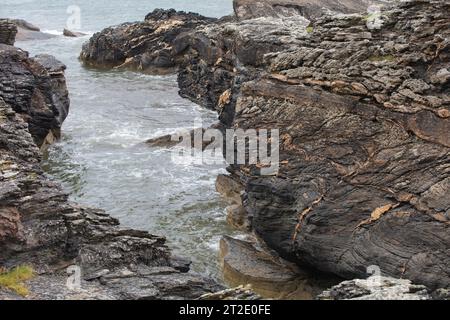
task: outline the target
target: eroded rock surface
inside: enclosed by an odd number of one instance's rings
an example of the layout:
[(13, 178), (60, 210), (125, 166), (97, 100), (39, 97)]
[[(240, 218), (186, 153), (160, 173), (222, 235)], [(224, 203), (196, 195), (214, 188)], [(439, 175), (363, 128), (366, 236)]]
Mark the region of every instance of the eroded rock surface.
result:
[[(251, 219), (252, 228), (270, 246), (286, 259), (346, 278), (365, 277), (368, 266), (377, 265), (388, 276), (403, 278), (434, 288), (450, 286), (450, 196), (450, 156), (450, 61), (449, 44), (450, 20), (446, 14), (450, 9), (449, 1), (439, 0), (394, 1), (380, 12), (365, 12), (357, 14), (316, 16), (312, 24), (305, 16), (290, 9), (288, 17), (268, 14), (239, 21), (230, 19), (200, 24), (171, 38), (169, 58), (179, 67), (178, 81), (181, 95), (203, 106), (218, 111), (223, 128), (260, 129), (280, 129), (280, 170), (275, 176), (261, 176), (259, 166), (230, 166), (227, 171), (244, 186), (242, 207)], [(127, 56), (117, 47), (132, 48), (126, 37), (120, 36), (127, 27), (123, 24), (118, 33), (111, 29), (93, 38), (115, 44), (107, 61), (125, 62)], [(146, 31), (140, 25), (132, 24), (139, 36), (152, 39), (159, 35), (151, 28)], [(97, 47), (91, 43), (81, 54)]]
[(276, 176), (259, 176), (259, 168), (255, 166), (230, 166), (229, 171), (245, 185), (245, 210), (253, 217), (252, 226), (268, 245), (287, 259), (347, 278), (365, 277), (367, 266), (378, 265), (385, 275), (403, 277), (432, 288), (450, 286), (450, 195), (450, 143), (449, 48), (450, 20), (446, 14), (450, 9), (448, 1), (429, 0), (417, 1), (412, 0), (399, 3), (382, 11), (379, 15), (356, 14), (343, 16), (323, 16), (307, 28), (289, 27), (290, 21), (263, 28), (272, 17), (201, 27), (182, 39), (181, 51), (187, 56), (179, 77), (181, 94), (206, 107), (218, 110), (222, 123), (228, 127), (248, 129), (280, 129), (280, 170)]
[[(213, 281), (187, 272), (189, 268), (189, 262), (172, 256), (163, 237), (154, 236), (145, 232), (120, 228), (117, 220), (112, 218), (100, 210), (78, 206), (69, 202), (68, 197), (58, 185), (48, 180), (39, 165), (40, 153), (28, 129), (27, 123), (22, 120), (20, 116), (0, 98), (0, 253), (0, 265), (7, 268), (23, 264), (31, 264), (39, 275), (29, 283), (30, 292), (29, 299), (108, 299), (175, 299), (196, 298), (204, 294), (223, 289)], [(67, 286), (68, 276), (65, 269), (73, 264), (80, 267), (81, 287), (72, 289)], [(18, 298), (10, 292), (0, 291), (0, 298)]]
[[(224, 288), (212, 280), (189, 273), (189, 261), (173, 256), (165, 243), (165, 238), (151, 235), (146, 232), (121, 228), (118, 221), (100, 210), (78, 206), (68, 201), (68, 196), (58, 184), (48, 180), (40, 166), (40, 147), (59, 135), (60, 127), (67, 115), (69, 103), (64, 73), (65, 66), (50, 55), (39, 55), (31, 59), (26, 52), (7, 44), (0, 44), (0, 267), (10, 268), (20, 265), (31, 265), (38, 275), (27, 284), (30, 291), (29, 299), (192, 299)], [(16, 299), (20, 298), (14, 293), (0, 288), (0, 299)], [(0, 28), (0, 39), (6, 39), (2, 33)]]
[(0, 19), (0, 44), (13, 45), (15, 41), (18, 30), (16, 25), (8, 20), (4, 19)]
[(42, 40), (46, 40), (57, 36), (52, 34), (41, 32), (40, 28), (24, 20), (20, 19), (4, 19), (4, 21), (8, 21), (16, 26), (17, 30), (15, 37), (16, 41)]
[(316, 19), (324, 13), (350, 13), (363, 12), (372, 4), (381, 4), (385, 1), (371, 0), (266, 0), (262, 1), (246, 0), (234, 0), (233, 3), (234, 10), (237, 17), (242, 20), (263, 17), (289, 17), (301, 15), (311, 20)]
[(373, 276), (366, 279), (357, 279), (343, 282), (318, 296), (318, 300), (430, 300), (434, 298), (430, 295), (425, 286), (412, 284), (409, 280), (389, 278), (390, 277), (377, 276)]
[(89, 42), (84, 45), (80, 57), (83, 62), (89, 66), (104, 68), (125, 68), (150, 73), (167, 73), (174, 72), (178, 65), (177, 61), (172, 53), (173, 40), (180, 34), (190, 31), (199, 25), (214, 21), (215, 19), (207, 18), (194, 13), (178, 12), (173, 9), (169, 10), (157, 9), (146, 16), (144, 22), (126, 23), (108, 28), (94, 35)]
[(220, 240), (220, 254), (223, 270), (224, 278), (227, 283), (233, 285), (250, 285), (253, 290), (265, 298), (307, 300), (313, 299), (326, 288), (336, 282), (329, 278), (322, 278), (323, 275), (314, 275), (308, 272), (300, 270), (294, 265), (285, 261), (275, 254), (264, 248), (261, 248), (256, 241), (244, 241), (225, 236)]
[(67, 116), (70, 103), (64, 73), (66, 66), (53, 57), (48, 55), (39, 55), (35, 57), (29, 57), (28, 53), (18, 48), (4, 44), (0, 44), (0, 97), (8, 104), (28, 123), (30, 132), (32, 135), (36, 144), (40, 147), (52, 141), (60, 136), (61, 125)]

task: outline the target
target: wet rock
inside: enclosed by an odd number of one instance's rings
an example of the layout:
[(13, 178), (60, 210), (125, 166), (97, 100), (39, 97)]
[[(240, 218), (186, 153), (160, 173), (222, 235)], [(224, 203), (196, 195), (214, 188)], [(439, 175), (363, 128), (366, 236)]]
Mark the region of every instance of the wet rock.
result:
[(152, 147), (158, 147), (171, 148), (175, 146), (180, 143), (179, 141), (175, 141), (173, 138), (173, 135), (166, 135), (159, 137), (150, 139), (145, 142), (148, 145)]
[(64, 29), (63, 31), (63, 35), (67, 37), (79, 37), (86, 36), (86, 34), (81, 32), (72, 31), (67, 29)]
[(312, 299), (323, 290), (326, 284), (319, 282), (315, 283), (314, 277), (302, 271), (277, 257), (249, 242), (238, 240), (226, 236), (221, 239), (220, 246), (220, 255), (223, 262), (223, 271), (225, 281), (232, 286), (241, 285), (250, 285), (255, 292), (266, 298), (287, 299)]
[(86, 34), (82, 32), (72, 31), (71, 31), (68, 29), (64, 29), (63, 32), (63, 36), (73, 38), (77, 38), (85, 36)]
[(28, 122), (30, 132), (39, 147), (45, 146), (47, 143), (59, 138), (61, 125), (67, 116), (70, 103), (64, 73), (66, 66), (53, 57), (48, 55), (39, 55), (33, 58), (29, 57), (28, 53), (15, 47), (4, 45), (0, 45), (0, 97)]
[(41, 31), (39, 27), (22, 19), (9, 19), (9, 21), (13, 23), (19, 28), (31, 31)]
[(428, 292), (426, 287), (422, 285), (413, 285), (410, 280), (392, 278), (380, 276), (372, 276), (367, 279), (357, 279), (343, 282), (318, 296), (318, 300), (431, 300), (432, 298)]
[(56, 35), (45, 33), (40, 30), (40, 28), (24, 20), (20, 19), (7, 19), (12, 23), (17, 26), (17, 31), (16, 40), (18, 41), (41, 40), (45, 40), (50, 39), (56, 37)]
[(227, 175), (219, 174), (216, 180), (216, 190), (230, 205), (226, 208), (227, 214), (227, 220), (228, 224), (237, 229), (247, 231), (251, 230), (251, 218), (248, 214), (243, 205), (242, 196), (244, 192), (244, 186), (238, 181)]
[(214, 21), (215, 19), (204, 17), (194, 13), (179, 12), (172, 9), (168, 10), (156, 9), (152, 13), (148, 14), (143, 22), (121, 24), (121, 25), (105, 29), (101, 32), (95, 34), (83, 47), (80, 57), (83, 62), (89, 66), (103, 68), (109, 68), (130, 69), (143, 72), (161, 74), (174, 72), (178, 65), (178, 61), (174, 55), (172, 47), (174, 39), (179, 35), (189, 31), (200, 25)]
[[(197, 129), (186, 130), (182, 130), (176, 133), (170, 135), (166, 135), (150, 139), (145, 142), (148, 146), (154, 147), (165, 148), (172, 148), (178, 146), (184, 148), (195, 148), (205, 150), (207, 147), (212, 148), (220, 148), (220, 141), (217, 141), (213, 138), (209, 139), (204, 135), (207, 129), (203, 128), (195, 128)], [(209, 128), (215, 128), (218, 126), (214, 125)]]
[(179, 73), (180, 95), (218, 112), (223, 125), (229, 128), (280, 130), (280, 170), (276, 176), (260, 176), (254, 166), (231, 165), (228, 170), (235, 179), (244, 185), (244, 207), (252, 219), (252, 228), (268, 245), (286, 259), (346, 278), (365, 277), (367, 266), (378, 265), (384, 274), (398, 278), (403, 277), (433, 289), (450, 286), (450, 254), (448, 186), (449, 177), (448, 164), (450, 153), (449, 118), (450, 102), (446, 72), (449, 62), (448, 43), (450, 20), (442, 13), (450, 10), (448, 1), (429, 0), (417, 1), (397, 2), (379, 13), (383, 21), (380, 29), (368, 29), (366, 14), (322, 16), (309, 26), (289, 25), (297, 16), (278, 22), (272, 17), (198, 27), (195, 31), (178, 38), (185, 60)]
[[(15, 111), (0, 98), (0, 145), (2, 149), (0, 156), (0, 266), (8, 268), (23, 264), (32, 265), (38, 275), (27, 284), (30, 291), (29, 299), (173, 299), (196, 298), (204, 294), (219, 291), (224, 288), (211, 280), (187, 271), (189, 262), (173, 256), (162, 237), (151, 235), (146, 232), (121, 228), (118, 221), (100, 210), (79, 206), (69, 202), (68, 197), (58, 184), (49, 181), (40, 167), (40, 153), (21, 114)], [(19, 299), (14, 293), (0, 289), (0, 299)], [(76, 266), (72, 269), (66, 269), (70, 266)]]

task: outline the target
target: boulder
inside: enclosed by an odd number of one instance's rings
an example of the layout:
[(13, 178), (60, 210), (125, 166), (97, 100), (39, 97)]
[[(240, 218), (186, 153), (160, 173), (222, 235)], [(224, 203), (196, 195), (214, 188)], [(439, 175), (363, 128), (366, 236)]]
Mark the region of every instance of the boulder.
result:
[(81, 37), (86, 36), (86, 34), (81, 32), (72, 31), (67, 29), (64, 29), (63, 31), (63, 35), (67, 37)]
[(372, 276), (366, 279), (357, 279), (343, 282), (320, 294), (317, 298), (319, 300), (429, 300), (433, 299), (432, 297), (428, 292), (426, 287), (422, 285), (414, 285), (409, 280), (378, 276)]
[(223, 267), (224, 278), (227, 283), (232, 286), (248, 285), (257, 293), (266, 298), (311, 300), (333, 281), (323, 279), (319, 280), (314, 276), (291, 265), (276, 255), (272, 255), (269, 251), (264, 250), (255, 243), (240, 240), (225, 236), (220, 240), (220, 255)]

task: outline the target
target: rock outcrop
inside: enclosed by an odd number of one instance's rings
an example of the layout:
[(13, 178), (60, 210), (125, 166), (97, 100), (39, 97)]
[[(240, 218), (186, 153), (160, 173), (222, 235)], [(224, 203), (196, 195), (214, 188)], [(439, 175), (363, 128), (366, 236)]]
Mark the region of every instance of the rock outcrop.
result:
[[(218, 111), (222, 128), (249, 129), (280, 129), (280, 170), (274, 176), (261, 176), (259, 165), (230, 165), (228, 170), (234, 180), (244, 185), (239, 209), (245, 209), (254, 232), (285, 259), (345, 278), (365, 277), (369, 266), (378, 265), (384, 275), (405, 278), (433, 289), (450, 286), (450, 204), (449, 200), (450, 178), (449, 162), (450, 150), (450, 55), (449, 48), (450, 20), (445, 14), (450, 8), (447, 0), (407, 0), (393, 3), (382, 10), (346, 15), (328, 14), (307, 19), (304, 8), (289, 10), (289, 16), (251, 13), (249, 17), (202, 22), (192, 30), (178, 33), (170, 41), (170, 66), (179, 65), (178, 81), (181, 95), (203, 106)], [(114, 67), (137, 55), (122, 53), (121, 46), (131, 53), (125, 24), (117, 29), (108, 29), (95, 37), (81, 55), (93, 56), (95, 61), (114, 61)], [(132, 24), (130, 28), (144, 39), (162, 36), (151, 28), (146, 30), (142, 25)], [(98, 49), (103, 42), (114, 45), (110, 58), (88, 54)], [(277, 1), (258, 1), (264, 7)], [(148, 49), (145, 54), (151, 54), (156, 50)], [(366, 1), (359, 1), (362, 9)], [(349, 4), (353, 1), (338, 1)]]
[(52, 34), (46, 33), (41, 31), (40, 28), (24, 20), (20, 19), (4, 19), (4, 21), (8, 21), (16, 26), (17, 30), (15, 37), (17, 41), (42, 40), (52, 39), (57, 36)]
[(356, 13), (365, 11), (370, 4), (381, 4), (385, 1), (371, 0), (266, 0), (262, 1), (246, 0), (234, 0), (233, 5), (235, 14), (240, 20), (252, 19), (262, 17), (289, 17), (301, 15), (310, 20), (313, 20), (319, 17), (324, 13)]
[(28, 123), (30, 132), (39, 147), (44, 146), (60, 136), (60, 128), (68, 113), (70, 104), (64, 75), (65, 65), (60, 62), (51, 56), (45, 55), (41, 55), (31, 58), (27, 52), (12, 46), (4, 44), (0, 44), (0, 97), (16, 111)]
[(316, 298), (319, 300), (421, 300), (444, 299), (446, 298), (438, 293), (433, 295), (429, 293), (426, 287), (422, 285), (413, 285), (410, 280), (392, 278), (380, 276), (372, 276), (366, 279), (357, 279), (343, 282), (340, 284), (324, 292)]
[(325, 289), (333, 284), (337, 283), (337, 279), (332, 279), (321, 274), (301, 270), (294, 265), (284, 260), (266, 248), (261, 248), (255, 239), (249, 239), (245, 241), (223, 236), (220, 242), (220, 258), (222, 265), (224, 278), (227, 284), (232, 286), (239, 285), (250, 285), (254, 291), (265, 298), (297, 300), (312, 300)]
[(63, 30), (63, 35), (67, 37), (81, 37), (86, 36), (86, 34), (81, 32), (73, 31), (66, 29)]
[(450, 196), (450, 121), (450, 57), (449, 48), (450, 20), (444, 13), (450, 10), (448, 0), (412, 0), (401, 2), (374, 15), (360, 14), (321, 17), (306, 28), (288, 26), (294, 17), (264, 28), (272, 18), (263, 18), (198, 27), (193, 33), (178, 37), (175, 45), (186, 58), (179, 75), (181, 94), (206, 107), (218, 110), (222, 123), (233, 129), (280, 129), (280, 170), (276, 176), (260, 176), (258, 166), (230, 166), (229, 172), (245, 186), (244, 207), (251, 217), (253, 230), (284, 258), (347, 278), (364, 277), (368, 266), (377, 264), (385, 275), (405, 278), (432, 288), (450, 286)]
[(172, 47), (174, 39), (179, 35), (189, 31), (200, 25), (213, 22), (216, 19), (209, 18), (193, 13), (179, 12), (172, 9), (170, 10), (156, 9), (145, 17), (145, 22), (127, 23), (108, 28), (94, 35), (89, 42), (84, 45), (80, 57), (84, 64), (88, 66), (100, 68), (122, 68), (140, 71), (142, 72), (163, 74), (175, 71), (178, 65), (177, 61), (172, 53)]
[[(24, 264), (32, 265), (39, 275), (28, 284), (31, 292), (29, 299), (66, 299), (178, 299), (193, 298), (222, 289), (214, 281), (188, 273), (189, 262), (172, 256), (163, 238), (139, 231), (120, 228), (117, 220), (112, 218), (100, 210), (81, 207), (69, 202), (68, 197), (58, 185), (48, 180), (39, 165), (40, 153), (22, 117), (0, 98), (0, 253), (0, 265), (6, 268)], [(71, 289), (67, 284), (66, 268), (72, 265), (79, 267), (81, 280), (78, 287)], [(0, 298), (18, 298), (11, 293), (0, 290)]]
[[(61, 125), (67, 115), (69, 104), (64, 74), (65, 66), (52, 56), (42, 55), (30, 58), (26, 52), (7, 44), (0, 44), (0, 265), (2, 270), (21, 265), (31, 265), (36, 272), (36, 277), (28, 283), (30, 294), (26, 299), (193, 299), (224, 288), (212, 280), (188, 272), (190, 262), (172, 255), (163, 237), (151, 235), (146, 232), (121, 228), (118, 221), (101, 210), (83, 207), (69, 202), (68, 196), (59, 185), (49, 180), (40, 167), (41, 154), (39, 148), (59, 133)], [(15, 299), (20, 298), (14, 293), (0, 288), (0, 299)], [(0, 33), (1, 40), (12, 44), (9, 38)]]

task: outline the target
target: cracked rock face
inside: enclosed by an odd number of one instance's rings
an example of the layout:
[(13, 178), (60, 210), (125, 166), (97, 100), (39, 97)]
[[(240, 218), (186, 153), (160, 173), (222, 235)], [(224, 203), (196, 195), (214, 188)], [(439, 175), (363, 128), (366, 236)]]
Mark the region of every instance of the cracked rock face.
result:
[(39, 147), (49, 144), (60, 136), (61, 125), (67, 116), (70, 103), (64, 73), (66, 66), (51, 56), (47, 55), (39, 55), (33, 58), (29, 57), (28, 53), (10, 45), (0, 44), (0, 97), (16, 111), (29, 124), (29, 130), (32, 135), (35, 142)]
[[(29, 132), (27, 122), (0, 98), (0, 265), (7, 268), (23, 264), (31, 264), (39, 275), (30, 282), (30, 299), (177, 299), (194, 298), (223, 288), (211, 280), (189, 273), (189, 262), (173, 257), (165, 244), (165, 239), (145, 232), (120, 228), (118, 221), (100, 210), (78, 206), (69, 202), (68, 197), (58, 185), (48, 180), (39, 165), (40, 153)], [(66, 269), (70, 265), (80, 266), (81, 288), (68, 289)], [(18, 298), (10, 292), (0, 291), (0, 298)]]
[(422, 285), (413, 285), (409, 280), (389, 278), (390, 277), (377, 276), (373, 276), (367, 279), (357, 279), (343, 282), (318, 296), (317, 300), (429, 300), (433, 298), (428, 292), (426, 287)]
[(85, 64), (91, 67), (129, 69), (144, 72), (161, 74), (173, 72), (176, 70), (178, 63), (172, 53), (172, 41), (180, 34), (190, 31), (199, 25), (212, 22), (216, 19), (204, 17), (195, 13), (178, 12), (172, 9), (169, 10), (157, 9), (145, 17), (145, 21), (134, 23), (126, 23), (116, 26), (108, 28), (94, 35), (89, 42), (84, 45), (80, 57)]
[(246, 0), (234, 0), (233, 5), (236, 16), (241, 20), (252, 19), (260, 17), (289, 17), (301, 15), (310, 20), (314, 20), (324, 13), (353, 13), (365, 11), (369, 5), (376, 4), (383, 4), (384, 1), (372, 0), (266, 0), (262, 1)]
[[(385, 9), (376, 18), (382, 22), (377, 29), (368, 21), (374, 17), (361, 14), (322, 17), (306, 28), (292, 28), (277, 24), (264, 28), (272, 18), (263, 18), (205, 26), (184, 37), (182, 51), (186, 58), (179, 75), (181, 94), (209, 108), (218, 110), (222, 123), (227, 127), (247, 129), (280, 129), (280, 172), (275, 176), (260, 176), (256, 166), (229, 166), (230, 173), (245, 185), (244, 206), (252, 220), (252, 226), (260, 237), (287, 259), (347, 278), (365, 277), (368, 266), (377, 264), (386, 275), (405, 278), (432, 288), (450, 286), (450, 170), (450, 102), (449, 89), (450, 53), (449, 48), (450, 20), (446, 14), (450, 9), (448, 1), (429, 0), (417, 1), (402, 1)], [(250, 32), (253, 28), (260, 30), (256, 35)]]

